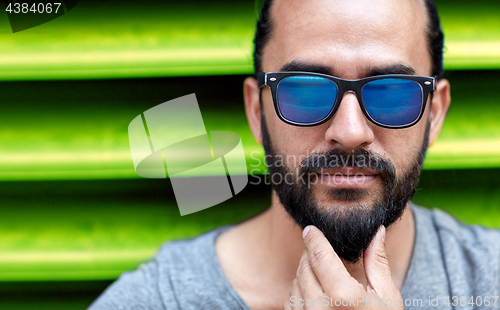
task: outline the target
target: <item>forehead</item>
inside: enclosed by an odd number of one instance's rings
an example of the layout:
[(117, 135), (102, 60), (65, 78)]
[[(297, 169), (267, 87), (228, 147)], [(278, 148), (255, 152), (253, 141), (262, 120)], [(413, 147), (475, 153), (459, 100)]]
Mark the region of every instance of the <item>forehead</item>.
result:
[(422, 0), (275, 0), (271, 12), (273, 27), (272, 37), (264, 49), (263, 66), (265, 71), (279, 71), (282, 66), (293, 61), (311, 63), (329, 67), (338, 76), (346, 78), (361, 78), (368, 68), (403, 64), (414, 68), (418, 74), (426, 75), (430, 74), (431, 63), (426, 40), (427, 17)]

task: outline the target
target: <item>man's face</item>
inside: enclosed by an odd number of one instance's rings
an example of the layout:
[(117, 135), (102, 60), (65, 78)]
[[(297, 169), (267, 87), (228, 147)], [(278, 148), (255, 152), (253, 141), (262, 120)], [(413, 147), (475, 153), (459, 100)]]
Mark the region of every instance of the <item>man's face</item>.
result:
[[(312, 224), (322, 229), (339, 256), (354, 263), (366, 248), (380, 225), (389, 225), (399, 217), (413, 194), (416, 181), (427, 143), (428, 130), (429, 104), (421, 121), (412, 127), (404, 129), (386, 129), (370, 123), (363, 114), (355, 95), (349, 92), (345, 94), (335, 115), (326, 123), (312, 127), (297, 127), (286, 124), (279, 120), (274, 110), (270, 90), (265, 87), (262, 94), (263, 113), (262, 138), (269, 160), (271, 176), (275, 174), (293, 174), (294, 182), (283, 182), (273, 185), (284, 207), (301, 226)], [(282, 71), (284, 67), (300, 72), (302, 67), (318, 68), (337, 77), (354, 80), (368, 76), (370, 72), (403, 73), (387, 71), (402, 66), (413, 68), (416, 75), (430, 76), (431, 72), (431, 60), (426, 41), (427, 18), (423, 3), (417, 0), (358, 0), (352, 1), (330, 0), (276, 0), (272, 8), (273, 34), (264, 50), (262, 62), (264, 72)], [(355, 160), (364, 157), (363, 162), (350, 160), (354, 154)], [(304, 183), (300, 177), (303, 172), (307, 174)], [(283, 166), (275, 161), (285, 159)]]

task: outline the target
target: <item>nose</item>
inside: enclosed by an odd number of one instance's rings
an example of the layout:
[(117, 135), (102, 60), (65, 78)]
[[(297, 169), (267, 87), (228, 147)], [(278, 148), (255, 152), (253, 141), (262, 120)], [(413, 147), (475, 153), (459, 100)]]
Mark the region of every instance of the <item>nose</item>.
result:
[(351, 92), (348, 92), (344, 94), (340, 105), (330, 121), (328, 122), (329, 126), (325, 134), (326, 141), (331, 144), (337, 144), (347, 151), (361, 147), (365, 148), (374, 141), (374, 133), (371, 127), (369, 126), (369, 122), (361, 110), (360, 105), (355, 94)]

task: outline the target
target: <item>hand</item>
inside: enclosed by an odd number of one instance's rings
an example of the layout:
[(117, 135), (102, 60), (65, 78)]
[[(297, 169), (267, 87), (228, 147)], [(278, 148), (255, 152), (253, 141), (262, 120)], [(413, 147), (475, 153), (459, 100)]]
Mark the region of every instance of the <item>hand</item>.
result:
[(385, 227), (381, 227), (365, 252), (363, 256), (364, 267), (367, 280), (366, 287), (351, 276), (321, 231), (314, 226), (309, 226), (304, 229), (304, 242), (306, 247), (304, 251), (294, 280), (290, 289), (290, 299), (285, 301), (283, 309), (331, 309), (335, 308), (348, 309), (404, 309), (402, 297), (392, 278), (385, 247)]

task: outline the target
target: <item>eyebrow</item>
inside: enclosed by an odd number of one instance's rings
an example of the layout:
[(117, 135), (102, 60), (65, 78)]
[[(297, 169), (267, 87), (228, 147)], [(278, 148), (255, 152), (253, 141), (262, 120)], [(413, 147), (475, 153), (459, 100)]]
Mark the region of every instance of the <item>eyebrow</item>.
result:
[(334, 75), (332, 70), (329, 67), (317, 64), (306, 63), (298, 61), (293, 61), (291, 62), (286, 64), (281, 67), (280, 71), (285, 72), (295, 71), (308, 72), (325, 74), (330, 75)]
[[(301, 62), (302, 61), (293, 61), (286, 64), (281, 67), (280, 71), (285, 72), (295, 71), (308, 72), (318, 73), (330, 75), (335, 76), (334, 71), (330, 68), (326, 66), (317, 64)], [(411, 67), (404, 64), (396, 64), (392, 65), (383, 67), (369, 67), (366, 73), (366, 76), (372, 76), (392, 74), (396, 74), (415, 75), (416, 72), (414, 68)]]
[(397, 65), (393, 65), (385, 67), (370, 67), (367, 71), (367, 76), (375, 76), (379, 75), (396, 74), (415, 75), (416, 72), (415, 69), (409, 66), (402, 64), (395, 64)]

